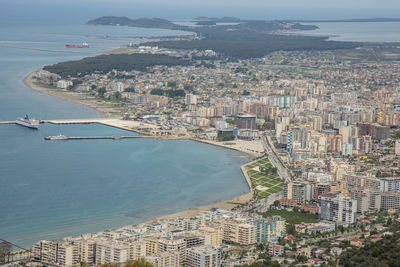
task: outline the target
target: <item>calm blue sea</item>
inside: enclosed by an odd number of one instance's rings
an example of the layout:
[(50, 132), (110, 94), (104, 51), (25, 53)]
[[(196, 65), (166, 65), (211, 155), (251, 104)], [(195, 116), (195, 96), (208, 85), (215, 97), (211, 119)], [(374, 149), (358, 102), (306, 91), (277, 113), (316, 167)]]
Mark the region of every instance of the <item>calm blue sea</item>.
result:
[(71, 126), (43, 124), (38, 132), (16, 125), (8, 126), (0, 125), (0, 168), (1, 172), (0, 185), (0, 237), (20, 245), (27, 246), (40, 239), (51, 239), (91, 232), (137, 223), (149, 218), (215, 202), (221, 200), (231, 198), (247, 191), (248, 187), (241, 173), (239, 166), (249, 160), (241, 153), (191, 141), (171, 141), (151, 139), (45, 141), (43, 137), (60, 133), (71, 136), (117, 135), (134, 135), (130, 132), (97, 124)]
[(400, 42), (400, 22), (373, 22), (353, 23), (344, 22), (342, 23), (316, 23), (312, 24), (320, 28), (315, 30), (309, 31), (305, 31), (295, 32), (298, 34), (310, 35), (325, 36), (330, 36), (329, 40), (342, 41), (369, 42)]

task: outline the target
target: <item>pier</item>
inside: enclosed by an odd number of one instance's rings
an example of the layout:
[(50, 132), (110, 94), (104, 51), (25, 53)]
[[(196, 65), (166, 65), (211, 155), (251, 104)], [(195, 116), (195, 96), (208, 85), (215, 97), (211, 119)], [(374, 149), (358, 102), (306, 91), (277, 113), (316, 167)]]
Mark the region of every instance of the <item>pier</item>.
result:
[[(141, 134), (140, 136), (103, 136), (81, 137), (69, 137), (62, 140), (72, 140), (105, 139), (111, 139), (115, 140), (119, 139), (140, 138), (147, 138), (160, 139), (177, 140), (187, 139), (188, 137), (176, 135), (171, 135), (157, 134), (159, 126), (145, 122), (137, 121), (116, 119), (96, 118), (91, 118), (87, 119), (74, 119), (52, 120), (46, 120), (40, 119), (39, 122), (41, 124), (45, 123), (57, 125), (80, 124), (99, 124), (124, 130)], [(15, 121), (0, 121), (0, 125), (4, 124), (15, 124)], [(48, 136), (46, 140), (51, 140)]]
[(45, 140), (55, 141), (70, 140), (103, 140), (108, 139), (112, 140), (127, 139), (148, 138), (146, 139), (153, 138), (157, 138), (154, 136), (95, 136), (79, 137), (75, 137), (67, 136), (63, 139), (49, 139), (52, 137), (48, 136), (50, 137), (46, 137)]

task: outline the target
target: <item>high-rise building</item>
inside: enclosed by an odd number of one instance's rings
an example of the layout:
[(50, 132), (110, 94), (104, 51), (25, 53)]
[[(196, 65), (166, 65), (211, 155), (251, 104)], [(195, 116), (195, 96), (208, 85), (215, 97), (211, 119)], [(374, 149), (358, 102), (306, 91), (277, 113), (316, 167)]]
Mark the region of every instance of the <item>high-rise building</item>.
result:
[(126, 243), (113, 241), (98, 241), (100, 242), (96, 242), (95, 263), (96, 264), (101, 264), (113, 262), (114, 263), (123, 263), (129, 260), (130, 252), (130, 245)]
[(272, 216), (266, 218), (258, 219), (254, 220), (253, 223), (256, 227), (256, 241), (259, 242), (274, 242), (278, 241), (278, 239), (286, 235), (286, 220), (279, 216)]
[(290, 182), (285, 185), (284, 190), (284, 198), (292, 200), (294, 200), (297, 204), (301, 204), (306, 202), (307, 201), (311, 201), (313, 198), (313, 184), (309, 182), (299, 182), (295, 181), (297, 182)]
[(256, 124), (256, 116), (254, 115), (246, 114), (244, 115), (238, 115), (236, 118), (236, 125), (238, 129), (251, 129), (255, 130), (257, 129)]
[(322, 127), (323, 121), (321, 116), (314, 116), (312, 119), (312, 129), (318, 131), (322, 131)]
[(186, 254), (186, 259), (185, 266), (190, 267), (217, 267), (221, 266), (222, 258), (222, 254), (220, 249), (218, 248), (214, 248), (210, 246), (198, 246), (200, 247), (195, 247), (187, 249)]
[(188, 105), (196, 105), (197, 103), (197, 96), (192, 94), (187, 94), (185, 97), (185, 104)]
[(351, 223), (356, 223), (357, 201), (358, 200), (354, 200), (349, 197), (344, 197), (338, 193), (328, 193), (323, 196), (319, 196), (319, 215), (320, 219), (325, 220), (340, 222)]
[(228, 221), (223, 224), (223, 240), (229, 241), (237, 244), (244, 245), (250, 245), (256, 243), (256, 229), (255, 225), (240, 222), (234, 221)]
[(345, 143), (343, 144), (342, 145), (342, 149), (341, 154), (344, 156), (352, 155), (353, 153), (353, 145), (350, 143)]
[(296, 97), (291, 95), (271, 95), (269, 96), (268, 97), (267, 104), (273, 106), (277, 106), (285, 108), (285, 107), (289, 107), (296, 102)]
[(370, 136), (362, 136), (360, 139), (360, 152), (363, 153), (367, 154), (371, 152), (372, 150), (372, 137)]
[(380, 191), (385, 192), (396, 193), (400, 193), (400, 177), (392, 177), (388, 178), (381, 178), (380, 181)]
[(380, 193), (380, 209), (387, 211), (390, 210), (400, 210), (400, 193), (394, 193), (382, 192), (384, 193)]
[(359, 131), (361, 136), (368, 135), (375, 139), (382, 140), (388, 139), (389, 137), (389, 130), (390, 130), (388, 126), (383, 126), (376, 124), (362, 123), (358, 123), (357, 126), (359, 127)]

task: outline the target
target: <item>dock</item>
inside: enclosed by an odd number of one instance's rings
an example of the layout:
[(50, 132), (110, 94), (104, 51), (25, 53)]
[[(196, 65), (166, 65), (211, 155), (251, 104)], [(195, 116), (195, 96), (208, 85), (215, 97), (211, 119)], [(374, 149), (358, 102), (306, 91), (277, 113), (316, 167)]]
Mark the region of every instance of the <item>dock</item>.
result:
[[(145, 136), (122, 136), (118, 138), (114, 136), (104, 136), (82, 137), (70, 137), (69, 141), (70, 140), (89, 139), (116, 139), (139, 138), (152, 138), (161, 139), (176, 140), (187, 139), (187, 137), (178, 136), (174, 135), (161, 135), (153, 134), (151, 133), (158, 130), (159, 126), (145, 122), (130, 120), (115, 119), (105, 118), (84, 118), (80, 119), (63, 119), (59, 120), (55, 119), (40, 119), (39, 122), (41, 125), (46, 123), (55, 125), (82, 124), (98, 124), (110, 127), (114, 127), (120, 129), (138, 133)], [(14, 124), (16, 121), (0, 121), (0, 125), (3, 124)]]
[(50, 137), (46, 137), (45, 140), (57, 141), (62, 140), (105, 140), (107, 139), (112, 140), (129, 139), (146, 138), (148, 139), (153, 138), (157, 138), (154, 136), (96, 136), (78, 137), (74, 137), (66, 136), (65, 139), (58, 139), (60, 140), (55, 139), (51, 140)]

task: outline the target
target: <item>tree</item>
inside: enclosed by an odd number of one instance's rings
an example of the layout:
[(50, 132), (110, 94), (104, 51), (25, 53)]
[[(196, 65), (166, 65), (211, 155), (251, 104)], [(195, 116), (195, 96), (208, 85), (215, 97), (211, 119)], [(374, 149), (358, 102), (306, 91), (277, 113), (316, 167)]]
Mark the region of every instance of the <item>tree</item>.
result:
[(127, 87), (129, 88), (125, 88), (124, 91), (125, 92), (135, 92), (135, 89), (132, 87)]
[(116, 263), (103, 263), (105, 264), (101, 264), (100, 267), (118, 267), (120, 266)]
[(153, 265), (149, 262), (145, 260), (147, 259), (141, 258), (140, 260), (136, 261), (129, 261), (126, 263), (124, 267), (153, 267)]
[(103, 87), (99, 88), (98, 89), (98, 95), (102, 98), (103, 98), (106, 91), (107, 90)]
[(116, 92), (115, 91), (114, 96), (116, 100), (120, 100), (121, 98), (121, 93), (120, 92)]
[(296, 258), (297, 261), (302, 263), (307, 262), (308, 258), (304, 255), (298, 255)]
[(259, 243), (258, 245), (257, 243), (256, 249), (260, 251), (263, 251), (264, 250), (264, 246), (263, 243)]
[(175, 81), (168, 81), (167, 84), (168, 87), (175, 88), (177, 87), (177, 82)]
[(193, 86), (188, 84), (185, 84), (184, 86), (184, 90), (191, 91), (193, 91)]
[(12, 250), (12, 244), (11, 244), (8, 242), (4, 241), (0, 243), (0, 263), (3, 262), (3, 263), (8, 261), (8, 258), (6, 261), (6, 257), (8, 257)]
[(295, 225), (290, 223), (289, 223), (287, 227), (287, 232), (288, 234), (295, 235), (296, 233)]

